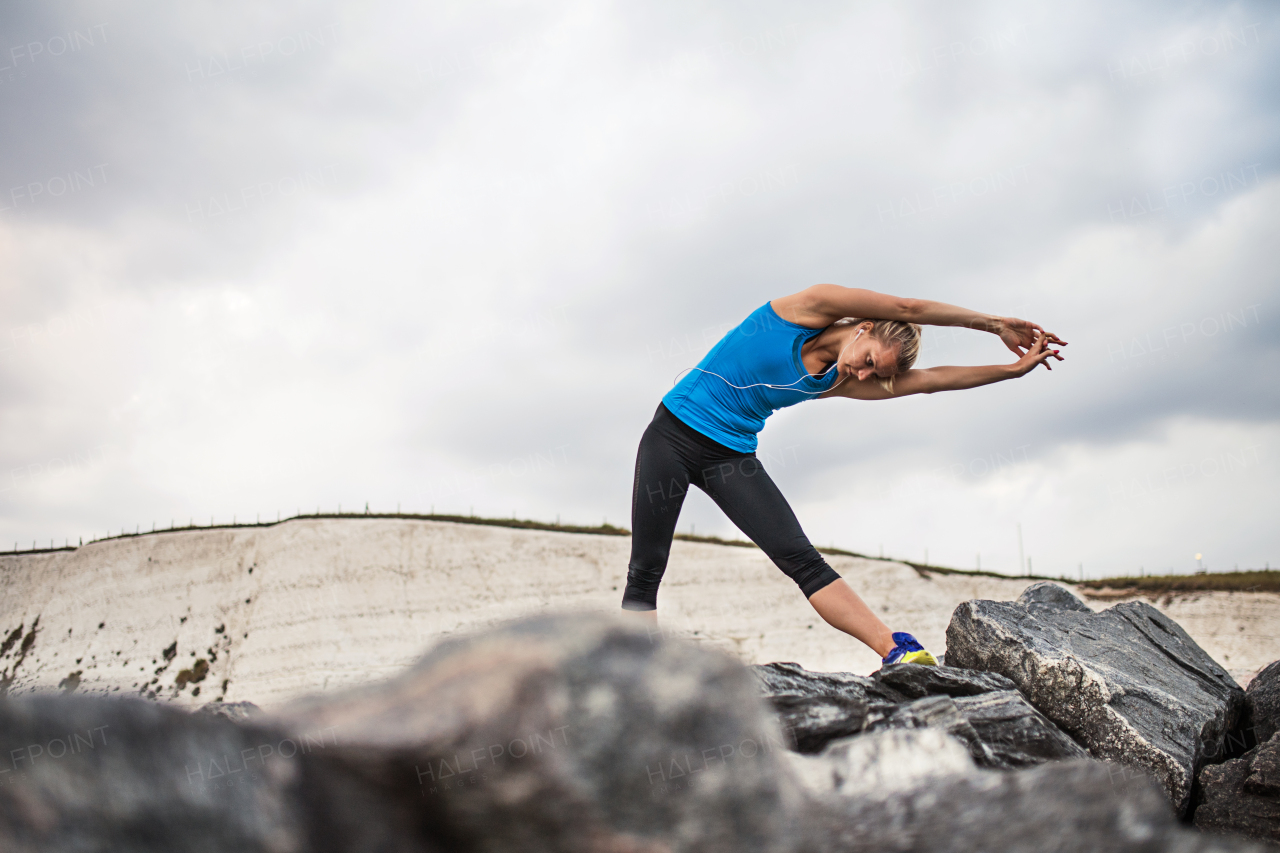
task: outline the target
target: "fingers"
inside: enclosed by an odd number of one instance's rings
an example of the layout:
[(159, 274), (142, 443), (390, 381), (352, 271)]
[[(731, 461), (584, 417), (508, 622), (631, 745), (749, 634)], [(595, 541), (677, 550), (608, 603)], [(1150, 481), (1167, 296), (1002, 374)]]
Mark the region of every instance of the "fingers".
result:
[(1060, 339), (1056, 334), (1052, 333), (1044, 332), (1045, 335), (1051, 343), (1066, 346), (1067, 342)]
[(1065, 358), (1060, 355), (1059, 349), (1048, 349), (1048, 336), (1039, 339), (1039, 341), (1043, 349), (1038, 355), (1039, 363), (1043, 364), (1047, 370), (1052, 371), (1052, 368), (1048, 360), (1052, 358), (1062, 362)]
[(1023, 323), (1031, 330), (1034, 335), (1047, 337), (1050, 342), (1060, 345), (1067, 345), (1067, 342), (1060, 339), (1056, 334), (1046, 331), (1040, 325), (1030, 321), (1021, 321), (1015, 320), (1011, 322)]

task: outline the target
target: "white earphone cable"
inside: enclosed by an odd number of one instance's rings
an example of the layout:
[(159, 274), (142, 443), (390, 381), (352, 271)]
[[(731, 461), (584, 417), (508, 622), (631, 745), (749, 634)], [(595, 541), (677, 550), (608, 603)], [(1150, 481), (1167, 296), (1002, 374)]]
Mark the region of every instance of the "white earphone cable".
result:
[(837, 367), (840, 359), (849, 346), (853, 344), (861, 334), (863, 330), (859, 329), (852, 340), (842, 348), (835, 362), (822, 374), (816, 375), (809, 374), (801, 377), (791, 383), (784, 385), (765, 383), (755, 383), (745, 386), (737, 386), (719, 374), (699, 367), (687, 368), (679, 373), (673, 381), (673, 385), (678, 382), (683, 375), (691, 371), (698, 371), (715, 376), (734, 388), (740, 390), (746, 390), (756, 387), (764, 387), (779, 390), (791, 390), (812, 396), (832, 390), (845, 380), (843, 378), (830, 388), (811, 392), (791, 387), (807, 379), (812, 378), (821, 380)]

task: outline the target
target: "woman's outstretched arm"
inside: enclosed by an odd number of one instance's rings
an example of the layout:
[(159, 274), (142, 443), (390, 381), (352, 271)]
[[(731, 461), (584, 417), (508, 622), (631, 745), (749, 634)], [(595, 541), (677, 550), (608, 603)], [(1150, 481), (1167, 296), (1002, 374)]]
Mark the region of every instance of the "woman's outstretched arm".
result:
[(845, 317), (896, 320), (924, 325), (968, 327), (996, 334), (1013, 353), (1023, 356), (1037, 334), (1047, 334), (1050, 342), (1062, 345), (1066, 343), (1036, 324), (1025, 320), (986, 314), (961, 307), (934, 301), (892, 296), (865, 289), (849, 288), (831, 284), (818, 284), (798, 293), (772, 301), (771, 305), (780, 316), (797, 324), (812, 328), (823, 328)]
[(1057, 350), (1049, 348), (1049, 335), (1038, 335), (1026, 352), (1016, 363), (1001, 365), (959, 366), (941, 366), (924, 369), (911, 369), (895, 378), (892, 391), (887, 390), (874, 380), (860, 380), (852, 376), (845, 378), (819, 397), (844, 397), (866, 400), (876, 400), (943, 391), (968, 389), (1022, 376), (1041, 364), (1051, 371), (1048, 359), (1064, 360)]

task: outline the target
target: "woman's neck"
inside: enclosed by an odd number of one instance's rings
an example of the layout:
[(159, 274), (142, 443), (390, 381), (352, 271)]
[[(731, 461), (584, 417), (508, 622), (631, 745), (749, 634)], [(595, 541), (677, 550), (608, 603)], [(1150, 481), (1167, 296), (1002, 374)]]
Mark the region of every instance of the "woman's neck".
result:
[(848, 345), (852, 342), (856, 327), (851, 325), (837, 326), (833, 325), (828, 327), (805, 343), (801, 349), (802, 361), (810, 375), (821, 374), (828, 370)]

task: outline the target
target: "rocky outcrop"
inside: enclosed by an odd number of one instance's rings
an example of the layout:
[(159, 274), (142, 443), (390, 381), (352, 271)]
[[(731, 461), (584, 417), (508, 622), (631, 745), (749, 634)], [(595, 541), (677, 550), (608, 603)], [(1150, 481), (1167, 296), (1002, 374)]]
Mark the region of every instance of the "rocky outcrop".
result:
[(442, 643), (402, 676), (375, 686), (299, 703), (279, 716), (290, 731), (335, 729), (340, 743), (325, 759), (365, 778), (389, 799), (433, 814), (441, 838), (455, 839), (457, 847), (522, 850), (790, 850), (796, 843), (797, 792), (783, 783), (777, 756), (785, 747), (782, 734), (755, 695), (755, 685), (745, 668), (729, 656), (650, 634), (641, 627), (610, 618), (587, 616), (530, 618), (478, 635)]
[(1280, 661), (1275, 661), (1263, 668), (1250, 682), (1246, 691), (1246, 708), (1243, 726), (1250, 737), (1257, 743), (1262, 743), (1271, 739), (1280, 729)]
[(820, 756), (790, 755), (789, 765), (808, 791), (828, 806), (820, 813), (822, 849), (930, 853), (1052, 853), (1056, 851), (1115, 853), (1122, 851), (1229, 851), (1259, 849), (1237, 841), (1187, 831), (1177, 824), (1162, 792), (1149, 779), (1126, 773), (1125, 768), (1085, 759), (1058, 762), (1023, 771), (984, 771), (972, 764), (968, 748), (938, 728), (884, 730), (833, 741)]
[(1241, 758), (1206, 767), (1200, 773), (1198, 803), (1195, 809), (1193, 821), (1196, 826), (1209, 831), (1227, 832), (1257, 839), (1280, 843), (1280, 734), (1276, 734)]
[(826, 850), (874, 850), (878, 853), (1095, 853), (1194, 853), (1222, 853), (1249, 850), (1261, 853), (1263, 848), (1233, 839), (1201, 834), (1182, 828), (1173, 817), (1163, 793), (1153, 784), (1133, 784), (1119, 790), (1112, 782), (1112, 769), (1100, 762), (1087, 760), (1053, 763), (1022, 771), (983, 771), (970, 775), (946, 777), (920, 790), (887, 798), (847, 797), (828, 812)]
[(948, 667), (901, 664), (886, 666), (869, 678), (846, 673), (812, 673), (793, 663), (777, 663), (751, 667), (763, 696), (769, 701), (792, 749), (803, 754), (815, 754), (836, 739), (866, 731), (937, 728), (963, 743), (979, 766), (1002, 769), (1032, 766), (1052, 760), (1087, 757), (1088, 753), (1017, 693), (1012, 681), (1002, 675)]
[(1225, 736), (1237, 722), (1244, 701), (1243, 690), (1177, 624), (1146, 603), (1129, 602), (1095, 613), (1064, 589), (1036, 583), (1017, 602), (969, 601), (956, 608), (947, 631), (947, 660), (951, 665), (1005, 675), (1037, 709), (1097, 757), (1129, 765), (1155, 778), (1180, 814), (1187, 809), (1195, 777), (1207, 756), (1223, 755)]
[(315, 755), (334, 744), (332, 731), (297, 737), (275, 728), (237, 725), (224, 718), (194, 714), (143, 700), (73, 696), (36, 696), (0, 702), (0, 851), (8, 853), (60, 853), (125, 850), (140, 853), (207, 850), (284, 851), (343, 849), (432, 850), (395, 842), (404, 827), (368, 791), (333, 772), (318, 774)]
[[(451, 850), (653, 853), (744, 851), (835, 853), (1030, 851), (1190, 853), (1252, 849), (1180, 829), (1162, 798), (1145, 787), (1108, 787), (1111, 771), (1095, 762), (1060, 761), (1030, 770), (990, 771), (975, 768), (968, 748), (937, 728), (888, 728), (834, 741), (816, 758), (790, 752), (765, 703), (756, 697), (759, 680), (729, 657), (601, 615), (532, 618), (441, 644), (398, 678), (349, 692), (305, 700), (271, 715), (235, 713), (230, 707), (190, 713), (139, 701), (78, 695), (0, 700), (0, 754), (14, 766), (0, 767), (0, 849), (19, 853), (84, 851), (322, 853), (352, 850), (417, 853)], [(923, 697), (898, 704), (919, 711), (922, 703), (1006, 703), (998, 691), (970, 696)], [(873, 681), (878, 706), (891, 689)]]

